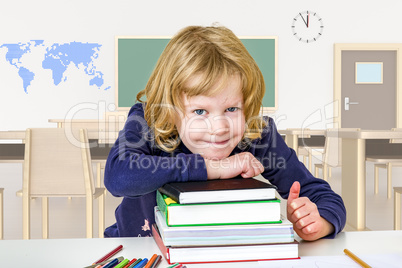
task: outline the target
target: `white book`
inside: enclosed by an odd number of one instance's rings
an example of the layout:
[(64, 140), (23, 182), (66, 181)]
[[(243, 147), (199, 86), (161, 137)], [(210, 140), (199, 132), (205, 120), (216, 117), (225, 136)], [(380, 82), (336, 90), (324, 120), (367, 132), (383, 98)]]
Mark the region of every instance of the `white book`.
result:
[(228, 245), (251, 244), (284, 243), (289, 243), (294, 241), (294, 234), (293, 225), (285, 217), (281, 216), (282, 223), (278, 224), (263, 224), (229, 225), (186, 226), (182, 227), (169, 227), (166, 223), (165, 217), (156, 205), (155, 210), (155, 220), (162, 239), (166, 246), (184, 246), (207, 245)]

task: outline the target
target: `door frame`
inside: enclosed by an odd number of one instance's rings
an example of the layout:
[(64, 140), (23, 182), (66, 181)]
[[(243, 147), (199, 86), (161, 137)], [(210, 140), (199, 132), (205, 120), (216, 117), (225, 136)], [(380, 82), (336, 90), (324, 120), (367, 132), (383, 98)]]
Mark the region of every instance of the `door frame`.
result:
[(334, 94), (333, 98), (334, 102), (334, 125), (340, 128), (342, 127), (341, 120), (342, 103), (341, 94), (341, 89), (342, 51), (352, 50), (361, 51), (373, 50), (374, 51), (396, 51), (396, 91), (395, 106), (396, 112), (395, 121), (396, 128), (402, 127), (402, 89), (399, 77), (402, 77), (402, 68), (400, 68), (402, 60), (402, 44), (394, 43), (372, 44), (374, 43), (339, 43), (334, 45)]

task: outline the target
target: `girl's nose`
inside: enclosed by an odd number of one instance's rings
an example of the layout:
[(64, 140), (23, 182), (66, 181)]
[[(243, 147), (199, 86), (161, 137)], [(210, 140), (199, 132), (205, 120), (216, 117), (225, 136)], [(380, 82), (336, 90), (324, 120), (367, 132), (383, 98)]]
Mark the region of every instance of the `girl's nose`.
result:
[(229, 117), (223, 116), (215, 116), (210, 119), (210, 128), (209, 130), (210, 134), (217, 135), (221, 135), (226, 133), (229, 132), (231, 124), (232, 126), (233, 124), (233, 123)]

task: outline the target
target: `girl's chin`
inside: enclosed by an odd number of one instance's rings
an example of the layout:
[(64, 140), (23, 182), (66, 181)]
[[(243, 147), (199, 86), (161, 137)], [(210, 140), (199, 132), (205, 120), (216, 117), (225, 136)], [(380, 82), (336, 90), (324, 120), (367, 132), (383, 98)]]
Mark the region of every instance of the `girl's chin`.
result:
[(216, 152), (210, 151), (206, 152), (199, 153), (204, 157), (204, 158), (214, 160), (221, 160), (226, 158), (230, 155), (231, 151), (230, 152), (220, 151)]

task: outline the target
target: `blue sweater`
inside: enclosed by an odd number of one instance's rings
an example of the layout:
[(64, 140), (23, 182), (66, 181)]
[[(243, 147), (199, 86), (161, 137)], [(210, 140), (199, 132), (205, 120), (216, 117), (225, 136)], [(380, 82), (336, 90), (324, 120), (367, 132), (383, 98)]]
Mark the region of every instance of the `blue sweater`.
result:
[[(152, 138), (152, 134), (144, 118), (143, 104), (137, 103), (130, 110), (126, 124), (109, 154), (105, 170), (105, 187), (115, 196), (124, 198), (115, 211), (116, 223), (106, 229), (104, 233), (105, 237), (118, 237), (151, 236), (151, 226), (154, 222), (154, 206), (156, 206), (156, 189), (169, 182), (202, 181), (207, 179), (207, 173), (204, 159), (198, 154), (193, 154), (181, 143), (174, 152), (168, 153), (158, 148)], [(246, 151), (250, 152), (264, 165), (265, 169), (261, 175), (278, 187), (278, 192), (285, 200), (294, 181), (299, 181), (301, 185), (300, 196), (306, 196), (317, 205), (320, 215), (334, 225), (335, 231), (327, 237), (332, 238), (343, 229), (346, 219), (346, 211), (341, 197), (334, 193), (326, 181), (315, 178), (298, 159), (293, 149), (288, 148), (283, 139), (277, 131), (273, 121), (270, 117), (261, 138), (254, 140), (245, 148), (236, 147), (230, 155)]]

